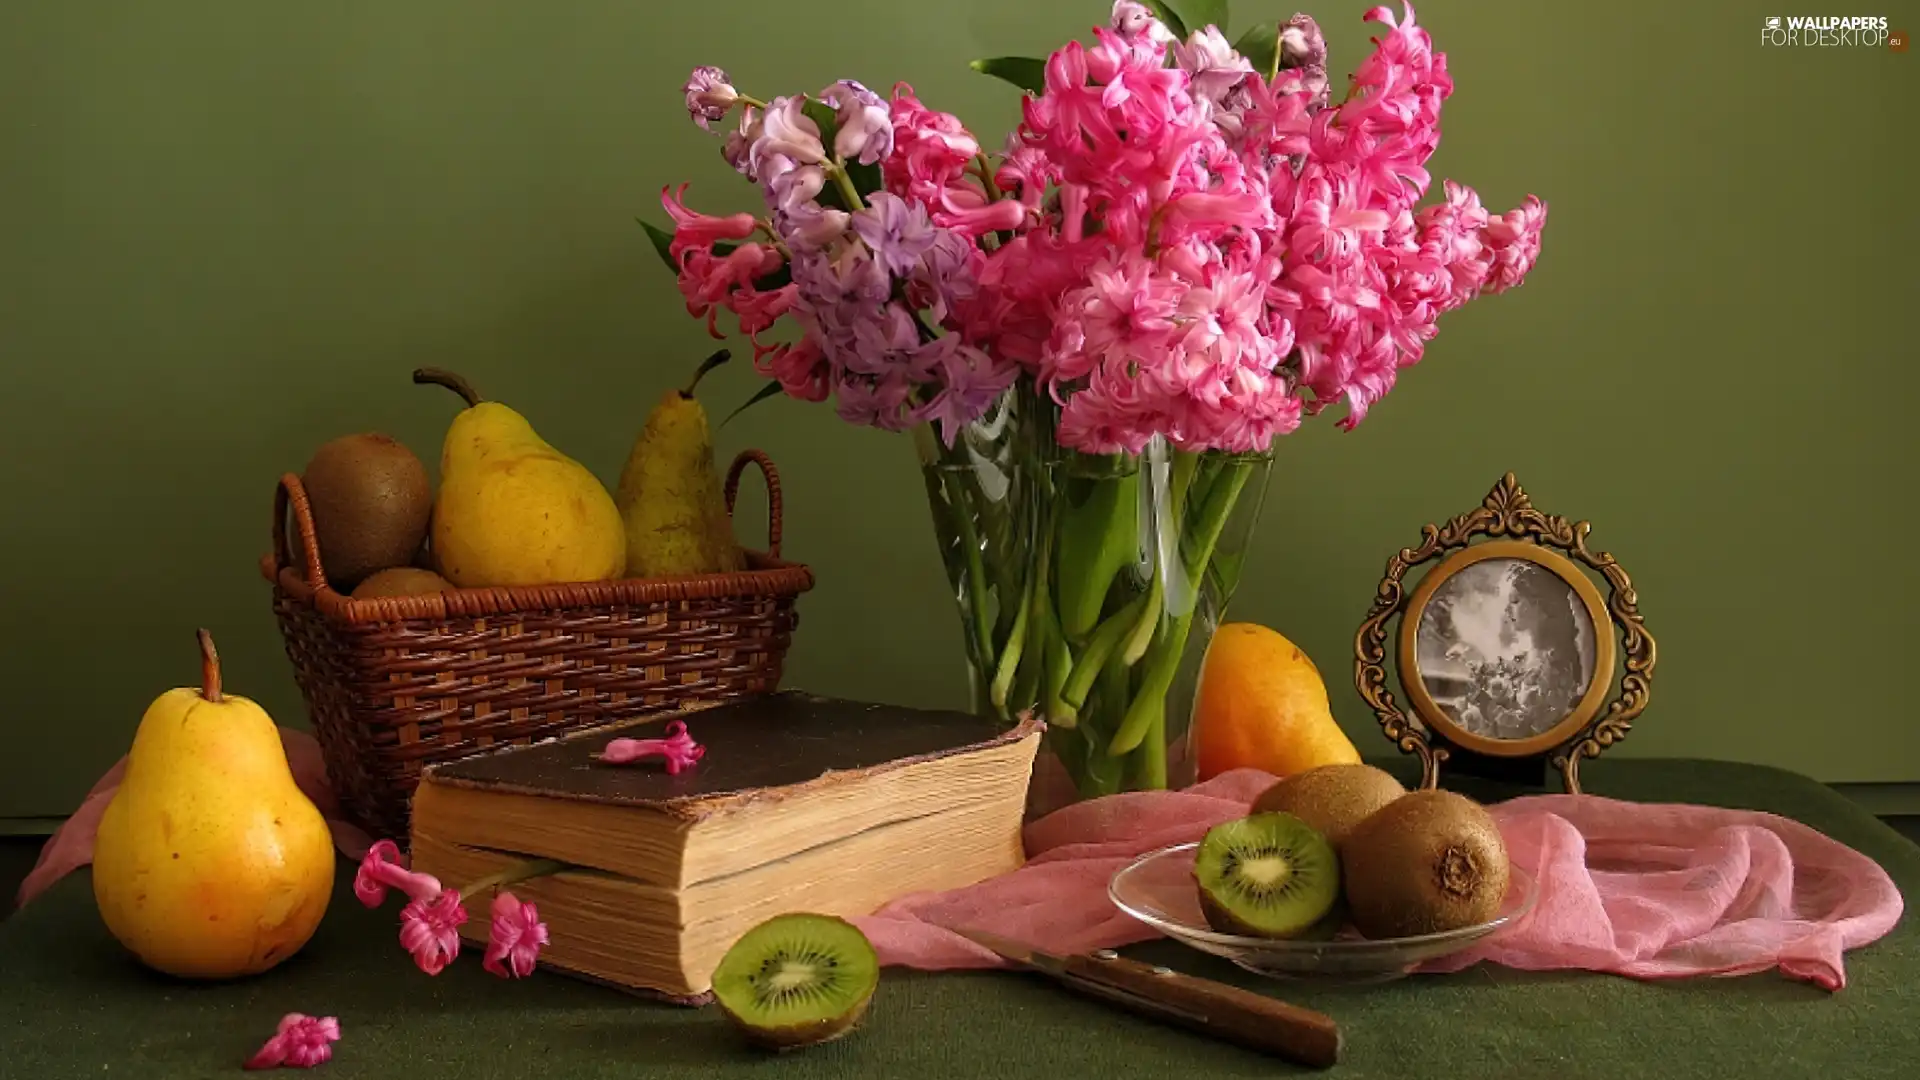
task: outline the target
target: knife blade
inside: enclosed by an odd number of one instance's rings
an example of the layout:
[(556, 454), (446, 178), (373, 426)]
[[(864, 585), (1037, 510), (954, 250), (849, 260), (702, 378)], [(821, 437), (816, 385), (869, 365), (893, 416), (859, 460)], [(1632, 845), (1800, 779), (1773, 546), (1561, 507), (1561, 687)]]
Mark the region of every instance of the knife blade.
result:
[(1016, 966), (1049, 977), (1071, 989), (1109, 1001), (1145, 1016), (1313, 1068), (1328, 1068), (1340, 1062), (1344, 1047), (1343, 1035), (1332, 1017), (1240, 988), (1128, 959), (1108, 949), (1073, 955), (1055, 955), (991, 933), (969, 930), (953, 931), (991, 951)]

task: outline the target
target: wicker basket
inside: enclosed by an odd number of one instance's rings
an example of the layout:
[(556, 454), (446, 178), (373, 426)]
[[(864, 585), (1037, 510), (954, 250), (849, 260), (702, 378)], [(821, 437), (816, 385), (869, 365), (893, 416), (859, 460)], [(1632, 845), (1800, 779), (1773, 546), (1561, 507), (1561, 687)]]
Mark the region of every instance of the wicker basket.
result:
[[(750, 552), (744, 572), (667, 580), (628, 580), (547, 586), (462, 589), (435, 595), (355, 600), (326, 585), (309, 505), (298, 475), (283, 476), (276, 491), (272, 552), (261, 560), (285, 645), (343, 811), (361, 827), (406, 846), (411, 796), (423, 766), (511, 743), (527, 743), (573, 730), (691, 705), (715, 703), (777, 688), (796, 620), (795, 599), (814, 584), (808, 567), (779, 559), (782, 504), (777, 472), (763, 453), (752, 449), (737, 456), (726, 477), (725, 496), (730, 514), (745, 465), (757, 464), (768, 486), (769, 535), (766, 553)], [(304, 565), (297, 565), (289, 545), (289, 509)]]

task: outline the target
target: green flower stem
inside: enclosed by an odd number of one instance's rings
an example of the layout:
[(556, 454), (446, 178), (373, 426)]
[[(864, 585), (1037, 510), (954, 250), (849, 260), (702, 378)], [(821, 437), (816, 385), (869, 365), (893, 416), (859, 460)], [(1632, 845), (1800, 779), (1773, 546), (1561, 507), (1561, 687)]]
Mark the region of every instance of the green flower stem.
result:
[(1107, 665), (1107, 660), (1136, 623), (1146, 602), (1145, 596), (1138, 596), (1097, 627), (1074, 663), (1072, 673), (1065, 681), (1061, 694), (1062, 702), (1071, 717), (1085, 706), (1096, 679)]
[[(1144, 667), (1132, 704), (1107, 749), (1114, 756), (1125, 755), (1142, 746), (1150, 730), (1164, 732), (1165, 700), (1177, 671), (1190, 631), (1192, 620), (1200, 605), (1197, 594), (1193, 603), (1161, 629), (1143, 661)], [(1219, 477), (1211, 483), (1207, 501), (1191, 534), (1192, 550), (1183, 552), (1186, 577), (1197, 593), (1217, 542), (1252, 471), (1246, 462), (1233, 462), (1224, 466)], [(1164, 757), (1165, 749), (1163, 737), (1146, 746), (1147, 752)], [(1164, 776), (1164, 759), (1158, 768)]]
[(926, 467), (938, 489), (931, 492), (936, 511), (944, 511), (947, 527), (944, 534), (957, 538), (965, 565), (961, 572), (965, 579), (970, 619), (974, 640), (971, 644), (977, 670), (988, 671), (998, 652), (994, 645), (993, 622), (987, 595), (985, 563), (969, 500), (955, 476), (955, 470), (943, 466), (937, 438), (929, 427), (923, 425), (914, 432)]
[(864, 209), (865, 205), (849, 174), (841, 162), (837, 158), (828, 165), (828, 170), (837, 188), (845, 200), (849, 212), (856, 212)]
[(1149, 591), (1145, 607), (1126, 638), (1120, 653), (1120, 659), (1123, 666), (1130, 667), (1138, 663), (1144, 655), (1154, 636), (1164, 612), (1164, 583), (1162, 573), (1155, 572)]
[(1138, 540), (1139, 473), (1135, 471), (1119, 477), (1071, 478), (1061, 486), (1087, 488), (1084, 499), (1075, 500), (1065, 491), (1055, 494), (1056, 513), (1061, 519), (1056, 529), (1048, 531), (1059, 535), (1054, 570), (1057, 611), (1063, 631), (1071, 641), (1083, 641), (1095, 629), (1112, 583), (1123, 567), (1136, 556)]
[(1054, 546), (1054, 532), (1060, 513), (1059, 502), (1049, 499), (1048, 527), (1042, 532), (1040, 558), (1036, 565), (1040, 568), (1031, 591), (1031, 623), (1038, 640), (1029, 650), (1035, 662), (1032, 666), (1038, 675), (1035, 691), (1045, 716), (1059, 719), (1063, 726), (1072, 727), (1076, 718), (1056, 708), (1061, 705), (1061, 693), (1072, 666), (1072, 657), (1060, 625), (1045, 569), (1052, 565)]
[[(1014, 524), (1004, 500), (994, 500), (987, 495), (976, 469), (968, 467), (952, 470), (978, 521), (981, 530), (979, 537), (986, 551), (1003, 552), (1010, 550), (1010, 534)], [(1023, 596), (1028, 592), (1012, 568), (1003, 560), (996, 560), (989, 564), (983, 564), (1001, 600), (992, 640), (998, 641), (1010, 635), (1018, 610), (1011, 598)], [(998, 656), (996, 651), (989, 656)]]
[(1027, 637), (1032, 601), (1031, 593), (1036, 583), (1031, 578), (1027, 585), (1028, 594), (1021, 597), (1016, 616), (1005, 645), (998, 655), (991, 691), (991, 697), (995, 706), (1003, 712), (1007, 710), (1008, 692), (1020, 667), (1020, 663)]
[(1041, 701), (1047, 717), (1059, 717), (1062, 726), (1073, 727), (1077, 719), (1066, 706), (1064, 696), (1066, 683), (1075, 665), (1070, 648), (1052, 615), (1051, 606), (1045, 602), (1046, 592), (1042, 589), (1040, 596), (1045, 609), (1046, 648), (1043, 653), (1044, 671), (1041, 688)]
[(1083, 791), (1090, 797), (1112, 794), (1124, 789), (1126, 780), (1124, 769), (1125, 760), (1106, 754), (1103, 743), (1117, 727), (1130, 695), (1129, 669), (1120, 663), (1108, 662), (1102, 666), (1089, 703), (1087, 722), (1089, 730), (1085, 734), (1088, 768)]
[[(1124, 663), (1130, 667), (1140, 661), (1154, 637), (1164, 611), (1165, 593), (1165, 572), (1155, 572), (1151, 582), (1147, 606), (1125, 644), (1123, 651)], [(1187, 502), (1201, 465), (1202, 455), (1176, 450), (1170, 472), (1168, 520), (1183, 535)], [(1202, 476), (1210, 476), (1212, 470), (1207, 470)]]
[(534, 878), (547, 876), (569, 869), (571, 865), (553, 859), (535, 858), (512, 863), (500, 870), (479, 879), (456, 891), (463, 901), (486, 891), (503, 887)]
[(971, 514), (952, 477), (943, 470), (941, 480), (946, 487), (967, 565), (967, 585), (978, 644), (981, 665), (991, 664), (995, 655), (992, 620), (986, 589), (986, 573), (979, 537)]

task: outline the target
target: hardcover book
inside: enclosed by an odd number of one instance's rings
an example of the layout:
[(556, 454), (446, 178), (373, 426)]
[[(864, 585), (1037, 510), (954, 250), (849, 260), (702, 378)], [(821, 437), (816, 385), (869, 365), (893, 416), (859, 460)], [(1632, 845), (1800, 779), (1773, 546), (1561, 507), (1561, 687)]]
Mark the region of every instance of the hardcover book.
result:
[[(578, 868), (512, 885), (515, 895), (536, 905), (552, 936), (540, 962), (575, 975), (690, 1005), (710, 1000), (710, 977), (723, 952), (750, 927), (779, 913), (805, 911), (849, 917), (868, 914), (901, 895), (966, 886), (1018, 868), (1024, 858), (1021, 830), (1041, 725), (1032, 719), (1012, 728), (961, 712), (915, 709), (784, 691), (625, 722), (426, 768), (412, 805), (411, 866), (455, 888), (524, 858), (548, 858)], [(613, 738), (651, 738), (669, 720), (680, 719), (706, 752), (692, 767), (671, 775), (655, 760), (617, 766), (597, 759)], [(477, 897), (462, 935), (479, 944), (488, 934), (484, 897)]]

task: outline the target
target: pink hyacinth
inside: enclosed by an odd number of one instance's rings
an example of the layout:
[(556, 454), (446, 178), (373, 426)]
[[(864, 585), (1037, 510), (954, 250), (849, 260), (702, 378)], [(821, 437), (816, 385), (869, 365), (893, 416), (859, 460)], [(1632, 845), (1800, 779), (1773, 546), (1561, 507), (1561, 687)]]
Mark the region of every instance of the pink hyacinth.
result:
[(693, 739), (682, 720), (674, 720), (665, 724), (665, 737), (652, 739), (617, 738), (609, 741), (598, 756), (599, 760), (612, 764), (625, 765), (658, 758), (663, 760), (665, 769), (670, 774), (677, 774), (694, 766), (705, 754), (705, 748)]
[(412, 900), (401, 912), (400, 944), (413, 958), (420, 970), (431, 976), (437, 975), (447, 967), (458, 954), (460, 943), (458, 928), (469, 919), (459, 893), (452, 890), (446, 890), (429, 900)]
[(548, 927), (539, 920), (536, 905), (520, 900), (509, 892), (501, 891), (492, 900), (490, 936), (483, 958), (483, 969), (499, 977), (526, 977), (534, 970), (540, 951), (549, 941)]
[(1484, 241), (1494, 256), (1484, 288), (1488, 294), (1497, 294), (1517, 286), (1523, 282), (1538, 258), (1547, 214), (1547, 205), (1536, 197), (1529, 195), (1520, 207), (1490, 221), (1483, 231)]
[(355, 896), (365, 907), (376, 908), (385, 902), (389, 890), (398, 890), (413, 900), (430, 900), (442, 891), (440, 883), (430, 875), (412, 872), (395, 842), (383, 839), (373, 844), (363, 858), (356, 874), (354, 885)]
[(662, 189), (661, 202), (675, 227), (669, 254), (678, 263), (688, 249), (708, 250), (717, 242), (743, 240), (753, 234), (757, 226), (753, 215), (742, 213), (719, 217), (702, 214), (688, 208), (683, 200), (688, 184), (682, 184), (676, 189), (668, 187)]
[(243, 1065), (244, 1069), (255, 1070), (283, 1067), (311, 1068), (331, 1060), (331, 1044), (340, 1038), (340, 1024), (336, 1017), (312, 1017), (297, 1012), (287, 1014), (279, 1021), (276, 1031)]
[(955, 116), (925, 108), (915, 95), (912, 87), (904, 82), (895, 85), (890, 110), (893, 129), (893, 150), (882, 166), (887, 190), (931, 208), (938, 204), (941, 193), (961, 177), (967, 165), (980, 153), (979, 143)]
[(831, 394), (831, 370), (816, 340), (810, 334), (797, 343), (781, 344), (756, 355), (754, 365), (760, 373), (776, 380), (786, 394), (800, 400), (814, 402), (825, 401)]

